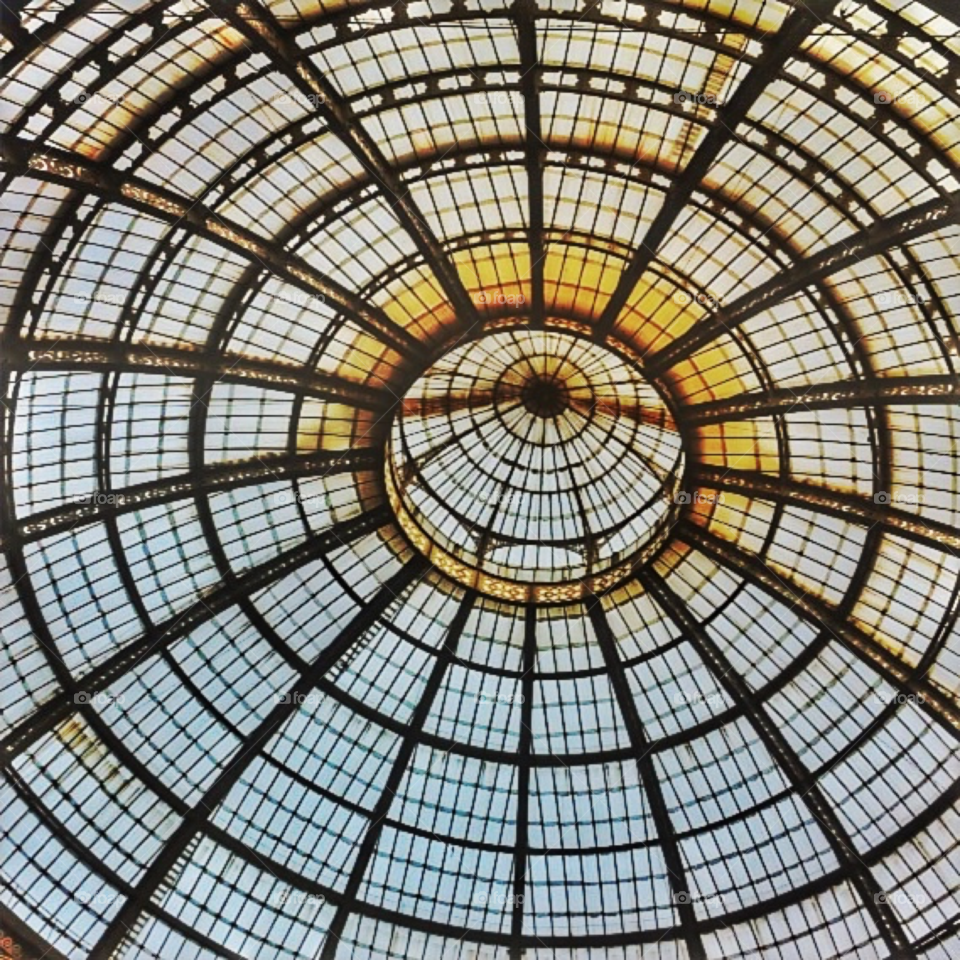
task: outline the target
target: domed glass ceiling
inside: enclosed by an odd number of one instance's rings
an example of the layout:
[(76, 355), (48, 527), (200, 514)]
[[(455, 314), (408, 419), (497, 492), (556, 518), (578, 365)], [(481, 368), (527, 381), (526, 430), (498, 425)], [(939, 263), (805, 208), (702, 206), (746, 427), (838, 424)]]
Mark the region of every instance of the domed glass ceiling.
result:
[(952, 0), (446, 0), (379, 3), (302, 0), (21, 0), (0, 16), (0, 250), (0, 453), (0, 944), (12, 957), (144, 960), (601, 960), (956, 958), (960, 953), (960, 488), (956, 456), (960, 439), (960, 15)]

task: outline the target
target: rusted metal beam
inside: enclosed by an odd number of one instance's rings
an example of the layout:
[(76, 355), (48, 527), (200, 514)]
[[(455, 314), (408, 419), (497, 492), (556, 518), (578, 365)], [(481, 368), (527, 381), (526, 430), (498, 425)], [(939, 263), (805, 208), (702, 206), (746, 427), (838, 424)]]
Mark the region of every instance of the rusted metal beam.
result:
[(789, 506), (812, 507), (819, 512), (871, 526), (878, 524), (913, 541), (942, 550), (960, 551), (960, 529), (897, 507), (895, 494), (883, 490), (869, 498), (834, 490), (819, 484), (764, 474), (759, 472), (698, 465), (691, 472), (691, 481), (696, 486), (719, 491), (729, 491)]
[(318, 70), (312, 59), (300, 50), (293, 35), (282, 28), (272, 13), (257, 0), (208, 0), (211, 9), (242, 34), (253, 47), (271, 59), (279, 71), (314, 105), (329, 127), (351, 151), (362, 166), (376, 181), (396, 216), (428, 264), (464, 323), (469, 325), (480, 323), (480, 317), (455, 268), (395, 169), (391, 167), (379, 147), (357, 118), (350, 104), (342, 97), (327, 77)]
[(391, 408), (397, 399), (392, 393), (292, 364), (227, 353), (212, 356), (199, 349), (193, 350), (181, 346), (155, 345), (148, 342), (130, 343), (103, 340), (35, 339), (18, 339), (5, 346), (0, 364), (13, 369), (37, 371), (62, 369), (106, 372), (127, 371), (186, 377), (209, 376), (226, 383), (251, 383), (273, 390), (293, 392), (377, 411), (385, 411)]
[(660, 376), (668, 369), (772, 305), (837, 272), (848, 268), (865, 259), (944, 227), (960, 222), (960, 191), (946, 197), (931, 200), (903, 212), (879, 220), (857, 233), (797, 262), (754, 290), (702, 320), (659, 352), (648, 357), (644, 367), (650, 377)]
[(379, 449), (363, 448), (343, 451), (320, 451), (304, 454), (265, 455), (246, 459), (206, 465), (197, 479), (187, 472), (104, 492), (93, 491), (76, 501), (18, 518), (12, 531), (0, 530), (0, 549), (10, 541), (34, 542), (52, 535), (151, 506), (218, 491), (297, 478), (323, 477), (339, 473), (378, 469), (383, 459)]
[(955, 739), (960, 740), (960, 706), (953, 696), (846, 619), (839, 616), (833, 607), (792, 580), (789, 575), (777, 572), (761, 559), (686, 519), (677, 528), (681, 538), (766, 593), (800, 612), (810, 621), (828, 630), (837, 640), (899, 693), (909, 697)]
[(750, 419), (803, 410), (859, 407), (864, 406), (890, 406), (898, 404), (948, 404), (960, 401), (960, 379), (950, 375), (932, 375), (872, 379), (821, 384), (795, 390), (783, 388), (745, 393), (726, 399), (682, 407), (682, 419), (685, 426), (690, 426)]
[(728, 144), (733, 140), (737, 129), (759, 97), (778, 76), (787, 62), (795, 55), (811, 33), (835, 7), (838, 0), (807, 0), (793, 10), (778, 33), (765, 38), (766, 48), (756, 61), (745, 79), (736, 87), (729, 102), (718, 108), (714, 122), (685, 168), (669, 189), (661, 207), (641, 241), (633, 258), (623, 272), (597, 323), (596, 336), (601, 343), (610, 334), (634, 288), (644, 274), (696, 190)]
[(191, 231), (271, 270), (280, 278), (323, 302), (330, 301), (376, 338), (404, 355), (421, 354), (421, 345), (381, 310), (364, 302), (331, 277), (319, 271), (302, 258), (285, 250), (269, 238), (259, 236), (190, 198), (136, 177), (128, 176), (112, 167), (89, 160), (79, 154), (36, 145), (33, 141), (0, 135), (0, 171), (41, 179), (95, 194), (139, 210), (164, 221)]

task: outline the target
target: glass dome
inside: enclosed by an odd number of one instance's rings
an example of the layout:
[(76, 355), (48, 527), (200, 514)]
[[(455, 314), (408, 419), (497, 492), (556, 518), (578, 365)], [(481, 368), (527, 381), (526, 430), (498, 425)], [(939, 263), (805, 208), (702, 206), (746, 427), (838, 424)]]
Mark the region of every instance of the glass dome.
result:
[(392, 507), (410, 542), (450, 577), (491, 596), (517, 601), (550, 602), (583, 598), (625, 579), (669, 533), (669, 521), (676, 516), (683, 455), (678, 430), (664, 403), (627, 356), (620, 356), (589, 339), (549, 330), (533, 331), (523, 327), (465, 342), (444, 354), (414, 385), (397, 407), (386, 452), (386, 486)]
[(0, 13), (0, 318), (0, 957), (54, 960), (953, 960), (960, 955), (960, 181), (960, 8), (950, 0), (376, 0), (21, 0)]

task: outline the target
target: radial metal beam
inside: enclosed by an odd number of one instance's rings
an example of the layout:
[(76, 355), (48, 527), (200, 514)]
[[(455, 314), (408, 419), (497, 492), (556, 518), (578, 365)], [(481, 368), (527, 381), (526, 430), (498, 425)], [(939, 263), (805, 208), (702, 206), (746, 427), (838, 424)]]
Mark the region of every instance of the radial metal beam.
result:
[(865, 910), (874, 920), (892, 956), (902, 960), (914, 957), (905, 931), (892, 907), (882, 895), (883, 891), (872, 873), (863, 862), (841, 820), (784, 735), (714, 640), (660, 575), (651, 567), (637, 575), (639, 580), (693, 646), (720, 688), (738, 705), (793, 788), (796, 798), (804, 803), (819, 825), (837, 860), (847, 872), (860, 897)]
[(960, 400), (960, 380), (950, 375), (921, 375), (868, 380), (844, 381), (795, 390), (783, 388), (745, 393), (727, 399), (691, 405), (681, 409), (684, 426), (699, 426), (705, 424), (751, 419), (796, 411), (869, 406), (890, 406), (900, 404), (951, 404)]
[(289, 479), (323, 477), (341, 473), (377, 469), (383, 461), (380, 449), (365, 448), (355, 450), (329, 451), (292, 455), (265, 455), (244, 460), (209, 464), (195, 477), (187, 472), (104, 492), (93, 491), (76, 501), (19, 518), (13, 531), (0, 530), (0, 550), (15, 542), (33, 542), (96, 522), (158, 504), (174, 502), (190, 496)]
[(221, 581), (185, 610), (143, 634), (101, 662), (78, 681), (67, 675), (61, 680), (61, 691), (44, 704), (39, 710), (15, 726), (0, 743), (0, 756), (6, 757), (20, 752), (75, 712), (78, 704), (88, 703), (94, 693), (105, 690), (146, 657), (164, 649), (239, 601), (267, 587), (298, 568), (389, 523), (393, 516), (387, 506), (381, 507), (337, 524), (246, 572)]
[(895, 215), (880, 219), (863, 230), (791, 265), (754, 290), (700, 321), (665, 348), (647, 358), (644, 371), (651, 377), (660, 376), (668, 369), (774, 304), (837, 272), (938, 229), (960, 222), (960, 190), (944, 198), (937, 198)]
[(649, 749), (650, 745), (611, 629), (599, 597), (594, 597), (588, 607), (589, 616), (607, 669), (609, 678), (635, 755), (638, 770), (663, 855), (675, 909), (680, 921), (680, 935), (685, 939), (689, 960), (706, 960), (706, 953), (690, 893), (691, 889), (675, 832), (663, 794), (657, 770)]
[(718, 491), (731, 491), (788, 506), (811, 507), (822, 513), (871, 526), (878, 524), (913, 541), (939, 549), (960, 550), (960, 529), (942, 522), (922, 517), (893, 505), (894, 495), (884, 490), (868, 498), (829, 489), (823, 485), (750, 471), (707, 466), (700, 464), (691, 471), (691, 481), (695, 485)]
[(0, 364), (12, 369), (39, 371), (66, 369), (100, 372), (137, 372), (186, 377), (211, 376), (218, 382), (254, 384), (283, 392), (301, 392), (308, 396), (348, 404), (375, 411), (387, 411), (397, 400), (392, 393), (296, 365), (227, 353), (211, 356), (202, 351), (173, 346), (100, 340), (36, 339), (13, 339), (4, 348)]
[(319, 960), (334, 960), (345, 925), (377, 848), (390, 808), (394, 801), (418, 743), (415, 733), (424, 727), (446, 671), (455, 658), (460, 639), (476, 600), (476, 592), (467, 591), (446, 635), (420, 699), (409, 722), (409, 732), (402, 739), (385, 784), (370, 816), (368, 825), (343, 892), (343, 898), (338, 907), (326, 936)]
[[(74, 833), (64, 827), (63, 822), (52, 815), (42, 801), (36, 797), (16, 766), (4, 763), (8, 787), (58, 841), (64, 851), (89, 872), (90, 877), (104, 880), (106, 888), (121, 896), (130, 896), (134, 888), (126, 877), (118, 874)], [(85, 718), (93, 735), (99, 739), (106, 751), (133, 779), (145, 785), (157, 797), (168, 804), (172, 812), (181, 817), (189, 808), (166, 784), (157, 780), (103, 720), (95, 712)], [(164, 925), (223, 960), (246, 960), (238, 954), (211, 940), (188, 923), (151, 903), (144, 916), (156, 917)], [(167, 960), (162, 956), (140, 947), (136, 953), (137, 960)], [(245, 850), (248, 861), (256, 858), (252, 851)], [(47, 960), (47, 954), (41, 953), (36, 960)], [(8, 960), (7, 955), (2, 953), (3, 960)]]
[(597, 324), (596, 337), (601, 343), (609, 335), (635, 287), (646, 271), (696, 190), (729, 143), (735, 138), (737, 128), (745, 119), (758, 98), (777, 77), (787, 62), (794, 57), (812, 32), (834, 8), (838, 0), (808, 0), (794, 9), (776, 34), (765, 38), (766, 48), (753, 65), (745, 79), (736, 87), (729, 102), (718, 108), (714, 122), (684, 169), (668, 190), (662, 206), (654, 218), (632, 260), (626, 267)]
[(536, 329), (542, 328), (545, 315), (544, 260), (544, 188), (543, 165), (546, 147), (542, 139), (541, 108), (539, 95), (540, 63), (537, 47), (535, 0), (515, 0), (514, 11), (517, 27), (520, 58), (520, 83), (523, 100), (526, 150), (525, 157), (528, 197), (528, 241), (530, 257), (531, 315), (531, 326)]
[[(387, 508), (381, 508), (339, 525), (251, 571), (232, 578), (188, 608), (182, 616), (170, 620), (167, 629), (148, 628), (144, 635), (101, 663), (81, 679), (75, 678), (60, 655), (32, 583), (21, 542), (14, 543), (6, 551), (13, 587), (49, 668), (61, 690), (35, 714), (19, 725), (3, 742), (1, 758), (6, 766), (18, 752), (76, 712), (90, 725), (104, 743), (136, 774), (136, 760), (106, 724), (84, 693), (96, 684), (105, 686), (125, 673), (155, 649), (165, 646), (237, 599), (265, 586), (310, 558), (312, 550), (322, 553), (389, 521), (390, 513)], [(5, 528), (11, 525), (13, 502), (9, 487), (5, 482), (0, 497), (0, 517)], [(52, 824), (50, 829), (67, 846), (79, 844), (61, 824)], [(0, 396), (5, 396), (10, 370), (0, 365)], [(0, 436), (0, 449), (5, 455), (3, 480), (9, 476), (9, 450), (4, 447)], [(0, 418), (0, 432), (6, 429), (7, 416)], [(45, 814), (40, 805), (32, 805), (35, 813)], [(16, 777), (16, 771), (7, 766), (7, 773)]]
[(15, 50), (23, 49), (30, 45), (31, 38), (29, 33), (21, 26), (18, 11), (10, 6), (5, 5), (0, 12), (0, 34), (13, 45)]
[(302, 258), (285, 250), (269, 238), (259, 236), (188, 197), (73, 153), (51, 148), (41, 148), (31, 141), (0, 134), (0, 171), (41, 179), (101, 196), (112, 202), (127, 205), (173, 225), (180, 226), (269, 269), (280, 278), (315, 298), (333, 303), (370, 334), (404, 355), (418, 355), (423, 351), (417, 340), (395, 323), (381, 310), (364, 302), (331, 277), (319, 271)]
[(923, 0), (925, 6), (945, 19), (955, 24), (960, 24), (960, 7), (957, 7), (953, 0)]
[(526, 880), (529, 869), (529, 824), (530, 760), (533, 739), (532, 726), (534, 687), (534, 673), (537, 662), (537, 611), (535, 605), (527, 604), (524, 611), (524, 635), (522, 657), (520, 724), (517, 755), (517, 802), (515, 848), (513, 867), (510, 959), (519, 960), (523, 955), (523, 927), (524, 907), (526, 900)]
[(208, 0), (212, 9), (245, 37), (252, 47), (271, 59), (279, 71), (314, 105), (329, 127), (350, 150), (366, 171), (375, 179), (398, 220), (407, 232), (431, 269), (464, 323), (479, 324), (481, 319), (454, 266), (411, 196), (408, 188), (388, 162), (377, 144), (357, 118), (351, 106), (339, 93), (331, 81), (319, 71), (311, 58), (300, 50), (294, 37), (280, 26), (272, 13), (257, 0)]
[(960, 706), (952, 695), (904, 661), (875, 638), (869, 636), (847, 620), (839, 616), (833, 607), (795, 582), (785, 573), (781, 575), (759, 558), (689, 521), (682, 521), (678, 528), (680, 537), (723, 566), (731, 570), (759, 589), (792, 608), (796, 608), (810, 621), (828, 631), (844, 646), (899, 693), (907, 696), (946, 730), (954, 739), (960, 739)]
[[(171, 98), (162, 98), (143, 111), (112, 139), (110, 150), (116, 157), (139, 137), (161, 151), (186, 123), (208, 107), (221, 102), (249, 78), (240, 78), (254, 52), (247, 48), (239, 48), (210, 71), (188, 78)], [(16, 297), (10, 323), (11, 329), (20, 330), (26, 310), (41, 309), (59, 269), (58, 263), (51, 259), (53, 250), (58, 250), (59, 264), (72, 262), (71, 250), (98, 213), (96, 207), (84, 214), (71, 241), (64, 245), (58, 242), (64, 235), (55, 225), (44, 236), (44, 242), (26, 269), (28, 295)], [(106, 64), (95, 44), (72, 61), (74, 71), (92, 74), (86, 82), (89, 94), (105, 90), (135, 61), (140, 51), (136, 46), (126, 49)], [(48, 45), (60, 30), (87, 13), (91, 5), (87, 0), (78, 0), (56, 15), (52, 21), (41, 25), (30, 34), (29, 44), (6, 55), (2, 61), (12, 70), (20, 59), (29, 60), (37, 48)], [(172, 3), (166, 0), (157, 6), (126, 18), (122, 27), (129, 33), (136, 33), (146, 28), (152, 29), (152, 35), (140, 42), (148, 47), (165, 39), (172, 41), (200, 20), (197, 16), (190, 16), (171, 26), (162, 24), (158, 14)], [(253, 144), (224, 169), (224, 181), (237, 187), (263, 172), (261, 164), (278, 162), (285, 152), (270, 150), (268, 159), (260, 144)], [(40, 113), (47, 113), (55, 119), (70, 112), (60, 98), (59, 84), (52, 82), (40, 91), (30, 110), (24, 110), (8, 132), (19, 135), (24, 134), (29, 120)], [(361, 8), (355, 7), (350, 10), (337, 10), (299, 21), (290, 28), (305, 44), (309, 42), (304, 35), (315, 29), (343, 29)], [(298, 150), (315, 132), (306, 134), (294, 124), (274, 130), (275, 145), (282, 139), (289, 149)], [(83, 195), (76, 193), (56, 220), (61, 226), (72, 223), (82, 204)], [(391, 30), (408, 19), (406, 12), (398, 8), (394, 20), (366, 30), (367, 36), (375, 36), (382, 30)], [(197, 90), (210, 88), (211, 84), (222, 84), (223, 90), (201, 104), (196, 98)], [(697, 17), (707, 29), (724, 27), (724, 21), (698, 10)], [(172, 113), (180, 115), (180, 122), (162, 130), (155, 124), (160, 116), (168, 116)], [(429, 165), (431, 159), (421, 153), (405, 161), (404, 165)], [(723, 44), (704, 35), (702, 41), (708, 48), (723, 53)], [(375, 97), (394, 92), (394, 85), (389, 82), (372, 90)], [(661, 4), (648, 0), (648, 19), (660, 16)], [(336, 190), (324, 198), (331, 208), (339, 201)], [(450, 159), (466, 151), (462, 148), (444, 152)], [(363, 192), (364, 183), (354, 182), (348, 190)], [(447, 70), (434, 74), (443, 82), (449, 78)], [(471, 82), (487, 86), (485, 77), (473, 77)], [(34, 290), (45, 290), (38, 302), (34, 299)], [(505, 84), (493, 82), (491, 89), (506, 89)], [(667, 27), (660, 27), (658, 33), (669, 35)], [(595, 11), (589, 14), (590, 19), (600, 19)], [(446, 18), (459, 18), (461, 14), (453, 13)], [(608, 91), (609, 96), (617, 97), (616, 92)], [(197, 198), (203, 199), (209, 187)], [(399, 173), (400, 163), (393, 168)]]
[(143, 874), (132, 894), (113, 918), (90, 953), (90, 960), (110, 960), (180, 860), (185, 855), (211, 815), (224, 800), (248, 768), (258, 757), (262, 748), (300, 708), (301, 698), (310, 694), (318, 681), (335, 666), (379, 619), (402, 592), (428, 569), (429, 563), (417, 554), (388, 580), (324, 650), (315, 661), (300, 673), (288, 693), (252, 731), (221, 770), (214, 782), (194, 805)]

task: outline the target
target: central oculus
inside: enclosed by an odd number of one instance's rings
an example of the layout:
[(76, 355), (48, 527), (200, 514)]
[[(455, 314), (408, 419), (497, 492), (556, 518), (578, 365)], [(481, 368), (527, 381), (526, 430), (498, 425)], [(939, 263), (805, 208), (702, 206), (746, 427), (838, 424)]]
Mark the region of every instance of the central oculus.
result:
[(413, 545), (449, 576), (484, 593), (518, 601), (560, 602), (599, 592), (629, 575), (660, 543), (676, 511), (675, 499), (685, 459), (675, 423), (661, 396), (626, 356), (567, 331), (498, 331), (454, 347), (417, 380), (399, 404), (391, 426), (385, 466), (388, 494), (397, 517)]

